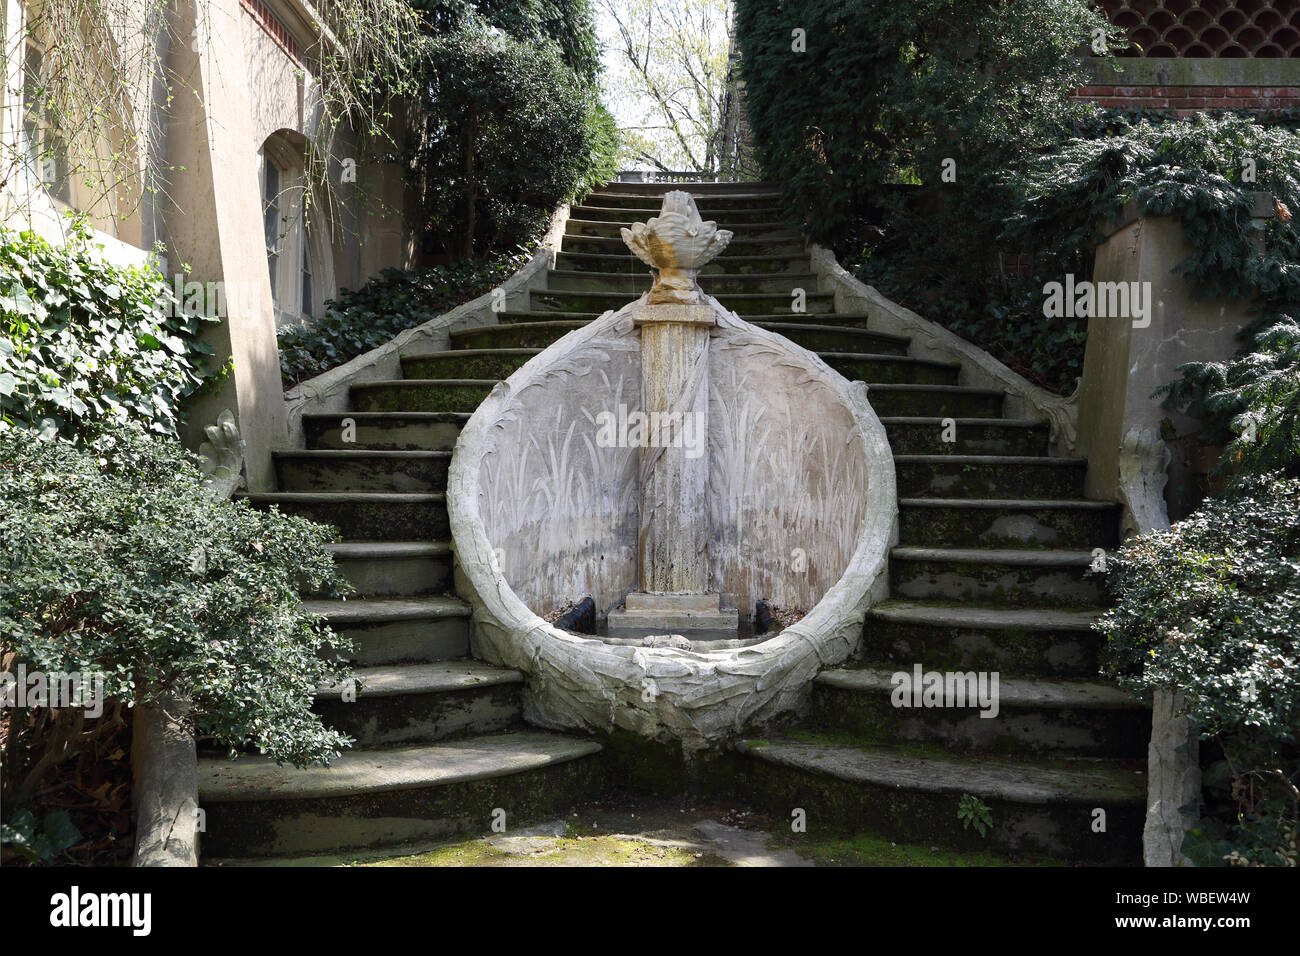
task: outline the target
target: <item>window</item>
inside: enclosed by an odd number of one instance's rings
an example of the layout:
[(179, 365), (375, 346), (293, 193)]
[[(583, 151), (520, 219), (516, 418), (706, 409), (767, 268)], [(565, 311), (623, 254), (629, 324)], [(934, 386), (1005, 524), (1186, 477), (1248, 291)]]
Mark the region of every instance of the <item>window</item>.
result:
[(281, 307), (278, 284), (279, 262), (283, 243), (281, 204), (281, 169), (263, 150), (261, 154), (262, 194), (265, 243), (273, 301), (277, 308)]
[(317, 311), (318, 295), (331, 287), (332, 275), (328, 254), (320, 248), (319, 235), (313, 224), (314, 216), (306, 211), (302, 150), (287, 134), (281, 133), (268, 138), (260, 152), (260, 189), (263, 208), (264, 237), (272, 295), (278, 325), (313, 319)]
[(309, 230), (305, 224), (302, 233), (302, 257), (301, 314), (306, 318), (314, 317), (314, 300), (311, 246)]
[(44, 107), (45, 81), (42, 75), (44, 51), (35, 41), (28, 37), (25, 44), (23, 67), (23, 106), (21, 135), (23, 155), (30, 174), (44, 185), (53, 197), (65, 203), (71, 202), (67, 151), (64, 145), (52, 132), (52, 123)]

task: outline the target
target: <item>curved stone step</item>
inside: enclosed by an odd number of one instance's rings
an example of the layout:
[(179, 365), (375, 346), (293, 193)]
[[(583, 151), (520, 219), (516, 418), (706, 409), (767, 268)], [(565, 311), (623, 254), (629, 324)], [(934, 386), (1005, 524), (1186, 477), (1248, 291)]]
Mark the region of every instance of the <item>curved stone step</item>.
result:
[[(788, 255), (728, 255), (724, 254), (704, 266), (700, 274), (706, 275), (730, 273), (735, 274), (765, 275), (809, 272), (811, 267), (810, 257), (806, 251)], [(568, 251), (558, 253), (554, 268), (577, 272), (604, 272), (622, 275), (644, 273), (648, 267), (624, 247), (622, 253), (612, 250), (607, 253), (576, 252)]]
[(1047, 455), (1051, 428), (1047, 423), (1029, 419), (971, 418), (957, 418), (952, 421), (954, 442), (945, 442), (945, 419), (941, 417), (883, 416), (881, 420), (895, 455), (952, 454), (983, 455)]
[(599, 790), (599, 762), (593, 758), (602, 748), (594, 741), (542, 732), (516, 732), (449, 741), (345, 752), (328, 768), (281, 767), (262, 757), (206, 758), (199, 760), (199, 801), (207, 816), (203, 852), (214, 857), (270, 856), (372, 846), (489, 830), (496, 811), (504, 811), (507, 828), (567, 812), (576, 800)]
[[(782, 322), (760, 321), (753, 324), (786, 337), (805, 348), (827, 354), (859, 354), (905, 356), (911, 342), (907, 337), (833, 324), (816, 324), (812, 322)], [(844, 317), (839, 314), (831, 314), (835, 317)]]
[(444, 740), (467, 735), (503, 732), (522, 724), (521, 690), (524, 676), (519, 670), (500, 668), (475, 660), (450, 660), (438, 663), (359, 667), (354, 672), (355, 681), (317, 689), (314, 708), (328, 726), (351, 735), (361, 747)]
[[(639, 296), (640, 292), (574, 292), (558, 290), (533, 290), (528, 294), (531, 311), (598, 313), (620, 309)], [(796, 314), (791, 312), (792, 297), (788, 294), (757, 293), (753, 294), (720, 294), (715, 297), (723, 307), (743, 317), (762, 315), (782, 316)], [(805, 296), (806, 314), (819, 316), (834, 311), (833, 294), (808, 291)]]
[[(746, 241), (763, 240), (781, 242), (803, 241), (801, 234), (784, 221), (732, 223), (725, 227), (719, 226), (733, 232), (735, 237), (732, 241), (742, 240)], [(565, 237), (577, 236), (586, 237), (608, 237), (621, 239), (621, 229), (630, 228), (637, 220), (628, 219), (623, 221), (601, 220), (581, 220), (571, 216), (565, 223)], [(722, 212), (716, 216), (705, 216), (706, 220), (717, 221)]]
[(501, 379), (507, 378), (532, 358), (541, 352), (541, 348), (490, 348), (486, 349), (458, 349), (425, 355), (402, 355), (400, 360), (403, 374), (406, 378), (416, 380), (449, 379), (472, 380)]
[[(870, 317), (869, 313), (852, 313), (832, 312), (816, 314), (777, 313), (744, 315), (744, 321), (761, 326), (777, 324), (794, 328), (804, 327), (817, 329), (825, 327), (869, 331)], [(498, 314), (502, 325), (544, 322), (569, 321), (585, 324), (600, 317), (604, 312), (569, 312), (539, 311), (506, 311)], [(452, 333), (452, 343), (462, 341), (461, 337), (485, 329), (495, 329), (501, 326), (484, 326), (477, 329), (469, 329)], [(882, 333), (872, 333), (893, 342), (910, 342), (908, 338)], [(891, 349), (880, 349), (882, 353)]]
[(278, 487), (290, 492), (323, 491), (427, 492), (445, 490), (451, 452), (446, 450), (381, 450), (349, 448), (336, 449), (282, 450), (273, 453)]
[(439, 450), (453, 449), (462, 427), (469, 417), (469, 412), (352, 412), (304, 414), (302, 418), (307, 447), (313, 449)]
[[(907, 842), (944, 845), (962, 850), (996, 849), (1013, 854), (1042, 854), (1069, 859), (1132, 865), (1140, 861), (1142, 827), (1145, 815), (1145, 762), (1090, 758), (1019, 760), (991, 756), (931, 755), (908, 750), (782, 739), (741, 743), (740, 751), (752, 758), (747, 775), (756, 802), (761, 801), (772, 814), (787, 820), (795, 807), (805, 810), (810, 830), (868, 829), (881, 836)], [(991, 809), (992, 825), (985, 836), (963, 826), (956, 813), (964, 793), (980, 799)], [(1094, 830), (1095, 809), (1106, 811), (1105, 832)]]
[(998, 390), (952, 385), (921, 385), (885, 383), (869, 386), (868, 400), (879, 416), (909, 416), (971, 418), (994, 418), (1001, 417), (1005, 394)]
[(361, 411), (384, 412), (461, 412), (472, 413), (498, 383), (499, 379), (481, 380), (448, 379), (444, 380), (383, 380), (351, 384), (350, 391), (353, 403)]
[[(753, 294), (779, 294), (789, 298), (793, 289), (800, 288), (808, 292), (816, 291), (819, 277), (810, 273), (800, 273), (768, 275), (722, 273), (718, 274), (703, 274), (698, 277), (701, 288), (710, 295)], [(639, 295), (649, 290), (655, 278), (644, 267), (638, 271), (601, 273), (584, 271), (552, 270), (547, 274), (547, 289), (553, 291), (616, 292)]]
[(937, 455), (913, 455), (895, 454), (898, 494), (903, 497), (1012, 498), (1039, 499), (1073, 499), (1082, 498), (1088, 463), (1081, 459), (1057, 458), (1041, 456)]
[(443, 493), (313, 492), (275, 492), (241, 495), (258, 508), (278, 507), (283, 513), (304, 517), (337, 528), (343, 539), (362, 540), (442, 540), (449, 537), (449, 526)]
[(1088, 551), (898, 547), (890, 552), (891, 596), (918, 601), (953, 601), (991, 603), (1006, 606), (1026, 606), (1079, 608), (1104, 605), (1106, 598), (1102, 575), (1090, 572), (1092, 556)]
[[(372, 541), (335, 543), (327, 546), (341, 574), (356, 587), (356, 596), (348, 598), (350, 602), (360, 598), (413, 597), (440, 594), (450, 589), (452, 553), (449, 541)], [(453, 653), (439, 656), (457, 656)]]
[(922, 603), (891, 600), (873, 606), (867, 614), (857, 660), (873, 666), (909, 665), (919, 660), (940, 670), (994, 670), (1026, 676), (1096, 677), (1099, 665), (1099, 651), (1105, 639), (1091, 627), (1102, 612)]
[[(644, 222), (659, 215), (662, 203), (648, 203), (640, 207), (598, 205), (585, 203), (571, 206), (569, 214), (572, 218), (583, 221)], [(721, 228), (730, 229), (732, 223), (745, 224), (756, 222), (782, 221), (787, 209), (779, 205), (748, 205), (732, 208), (720, 214), (723, 218), (716, 220)]]
[[(808, 257), (807, 246), (803, 238), (774, 240), (758, 239), (733, 239), (714, 262), (727, 262), (730, 257), (782, 257), (797, 256)], [(622, 255), (627, 253), (627, 246), (620, 237), (582, 236), (567, 235), (562, 239), (561, 254), (578, 253), (605, 255)]]
[[(898, 668), (837, 668), (824, 671), (815, 679), (812, 700), (812, 724), (827, 731), (842, 730), (869, 744), (934, 744), (953, 751), (994, 753), (1141, 758), (1145, 754), (1150, 733), (1149, 709), (1141, 701), (1105, 683), (1013, 677), (999, 673), (995, 686), (988, 672), (950, 672), (954, 678), (943, 677), (933, 706), (917, 706), (925, 680), (917, 682), (914, 668), (945, 675), (932, 661), (920, 659)], [(895, 683), (895, 674), (905, 675), (906, 683)], [(914, 695), (910, 690), (915, 682), (920, 684)], [(905, 688), (896, 695), (896, 685)]]
[(960, 364), (939, 362), (905, 356), (834, 352), (819, 352), (819, 357), (831, 367), (850, 380), (869, 382), (874, 385), (887, 384), (901, 384), (956, 385), (961, 368)]
[(899, 544), (912, 547), (981, 548), (1022, 548), (1113, 549), (1118, 543), (1120, 507), (1112, 503), (1086, 500), (910, 497), (899, 497)]

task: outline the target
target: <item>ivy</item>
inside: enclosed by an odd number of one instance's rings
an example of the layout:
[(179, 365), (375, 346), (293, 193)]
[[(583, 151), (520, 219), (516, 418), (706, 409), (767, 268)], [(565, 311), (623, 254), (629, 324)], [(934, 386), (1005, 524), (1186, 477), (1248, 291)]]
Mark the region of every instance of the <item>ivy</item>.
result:
[(119, 267), (106, 261), (83, 220), (72, 223), (68, 241), (57, 248), (32, 232), (15, 233), (0, 226), (0, 430), (15, 428), (35, 430), (44, 438), (74, 440), (99, 424), (137, 422), (154, 433), (176, 435), (185, 399), (213, 374), (207, 359), (213, 350), (200, 339), (200, 329), (209, 319), (187, 314), (155, 267)]

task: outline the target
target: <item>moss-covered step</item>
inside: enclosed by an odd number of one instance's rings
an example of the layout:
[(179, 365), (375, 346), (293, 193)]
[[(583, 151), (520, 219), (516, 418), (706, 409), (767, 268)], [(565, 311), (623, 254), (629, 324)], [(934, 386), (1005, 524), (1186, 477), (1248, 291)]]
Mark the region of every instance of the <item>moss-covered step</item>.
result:
[[(723, 228), (733, 232), (735, 237), (732, 241), (747, 241), (764, 240), (782, 242), (801, 241), (801, 234), (782, 221), (766, 222), (734, 223)], [(621, 239), (621, 230), (629, 228), (634, 224), (631, 220), (621, 222), (580, 220), (570, 217), (566, 222), (565, 237), (604, 237)]]
[[(777, 240), (736, 238), (732, 240), (715, 261), (726, 263), (730, 257), (808, 257), (807, 247), (803, 239), (783, 239)], [(627, 253), (627, 246), (620, 237), (580, 236), (568, 235), (563, 238), (561, 248), (563, 253), (578, 253), (602, 255), (622, 255)]]
[(554, 313), (538, 313), (544, 319), (520, 321), (511, 320), (520, 313), (512, 313), (510, 321), (502, 314), (503, 324), (463, 330), (451, 333), (451, 347), (455, 350), (488, 349), (542, 349), (557, 341), (565, 335), (588, 324), (589, 319), (583, 318), (553, 319)]
[(933, 361), (906, 356), (832, 352), (820, 352), (819, 356), (831, 367), (850, 380), (878, 383), (902, 384), (956, 385), (961, 365)]
[(356, 589), (350, 600), (360, 597), (393, 597), (424, 596), (445, 593), (451, 589), (451, 542), (445, 541), (381, 541), (341, 542), (328, 545), (338, 570)]
[[(609, 221), (622, 223), (647, 221), (659, 214), (661, 207), (659, 203), (638, 207), (583, 204), (571, 206), (569, 215), (573, 219), (584, 221)], [(731, 229), (733, 224), (782, 221), (787, 209), (777, 205), (755, 205), (731, 209), (721, 214), (724, 218), (716, 220), (720, 228)]]
[(351, 404), (359, 411), (386, 412), (473, 412), (497, 383), (500, 379), (482, 380), (385, 380), (351, 384), (350, 389)]
[(1057, 500), (970, 498), (899, 497), (900, 543), (908, 546), (1018, 548), (1113, 549), (1118, 543), (1119, 505), (1085, 500)]
[(910, 344), (910, 338), (835, 324), (817, 324), (809, 322), (780, 322), (760, 321), (753, 323), (760, 327), (784, 336), (799, 345), (810, 350), (823, 352), (899, 356), (905, 355)]
[(436, 741), (522, 728), (522, 672), (467, 659), (434, 663), (356, 668), (352, 681), (317, 689), (313, 708), (329, 727), (347, 733), (361, 747)]
[(199, 804), (207, 813), (202, 852), (210, 857), (261, 857), (396, 844), (410, 840), (435, 839), (462, 833), (487, 833), (503, 813), (506, 826), (512, 828), (567, 813), (573, 806), (600, 793), (602, 784), (598, 742), (550, 733), (518, 732), (344, 753), (328, 768), (294, 769), (260, 757), (206, 758), (199, 761)]
[[(638, 296), (639, 292), (575, 292), (548, 290), (533, 290), (530, 294), (530, 306), (533, 311), (599, 313), (624, 307)], [(792, 297), (788, 294), (723, 294), (715, 297), (723, 307), (743, 317), (766, 315), (782, 316), (791, 315)], [(800, 314), (819, 315), (834, 311), (834, 303), (832, 294), (808, 292), (804, 298), (805, 312)]]
[(1084, 460), (1035, 456), (924, 455), (895, 454), (898, 495), (907, 497), (1007, 498), (1042, 499), (1076, 499), (1082, 497), (1087, 465)]
[[(956, 418), (948, 428), (943, 417), (913, 417), (883, 416), (882, 421), (895, 456), (935, 454), (970, 455), (1010, 455), (1033, 456), (1048, 454), (1050, 430), (1048, 423), (1025, 419)], [(951, 437), (952, 441), (944, 441), (945, 435)]]
[(891, 550), (890, 563), (891, 594), (897, 598), (918, 601), (944, 601), (971, 602), (1016, 607), (1034, 606), (1039, 607), (1077, 608), (1102, 605), (1106, 599), (1102, 575), (1090, 571), (1091, 555), (1087, 552), (1036, 550), (1010, 550), (900, 547)]
[(402, 355), (401, 362), (403, 376), (409, 379), (443, 379), (482, 380), (507, 378), (542, 350), (538, 348), (494, 348), (490, 349), (459, 349), (426, 355)]
[(335, 632), (357, 643), (352, 661), (359, 666), (374, 666), (406, 662), (433, 662), (463, 657), (469, 653), (470, 607), (455, 597), (434, 595), (421, 597), (305, 601), (304, 605), (310, 612), (322, 615)]
[[(744, 780), (750, 799), (781, 819), (789, 819), (794, 808), (805, 810), (808, 832), (870, 832), (895, 840), (944, 846), (957, 850), (991, 849), (1021, 855), (1045, 854), (1082, 862), (1137, 866), (1141, 859), (1141, 837), (1145, 811), (1145, 761), (1084, 758), (1027, 760), (997, 757), (930, 754), (906, 748), (858, 747), (840, 743), (780, 739), (742, 743), (740, 748), (751, 757)], [(984, 835), (963, 825), (957, 811), (965, 794), (978, 799), (989, 808), (992, 824)], [(1105, 811), (1106, 828), (1100, 832), (1094, 825), (1097, 808)]]
[[(712, 295), (733, 294), (778, 294), (790, 299), (793, 289), (809, 291), (817, 289), (817, 276), (810, 274), (747, 275), (726, 273), (722, 274), (704, 274), (699, 276), (699, 284), (704, 291)], [(648, 269), (642, 269), (636, 272), (615, 272), (603, 273), (553, 270), (547, 274), (547, 289), (557, 291), (570, 291), (619, 292), (639, 295), (649, 290), (654, 280)]]
[(279, 488), (285, 491), (340, 491), (425, 492), (445, 490), (451, 452), (444, 450), (309, 449), (274, 452), (273, 456)]
[(379, 540), (445, 540), (450, 536), (444, 495), (439, 493), (319, 492), (275, 492), (249, 494), (244, 497), (258, 508), (276, 507), (285, 514), (295, 515), (335, 527), (344, 540), (372, 541)]
[[(756, 208), (780, 206), (781, 200), (778, 192), (764, 190), (734, 191), (730, 193), (708, 193), (699, 188), (700, 184), (687, 184), (675, 187), (691, 193), (704, 219), (716, 219), (731, 210), (746, 210)], [(639, 209), (653, 208), (657, 212), (661, 207), (665, 190), (635, 192), (612, 190), (591, 193), (583, 199), (583, 204), (608, 208)]]
[(922, 385), (885, 383), (869, 388), (868, 400), (879, 416), (910, 416), (968, 418), (997, 417), (1001, 415), (1005, 395), (1002, 391), (965, 386), (945, 385)]
[[(701, 275), (724, 274), (775, 274), (808, 273), (811, 268), (809, 255), (805, 251), (798, 254), (782, 256), (760, 255), (725, 255), (724, 249), (724, 255), (706, 264), (701, 271)], [(563, 252), (556, 257), (555, 269), (580, 272), (604, 272), (624, 275), (647, 272), (648, 267), (624, 248), (623, 253), (612, 252), (608, 254)]]
[(469, 412), (355, 412), (305, 414), (302, 419), (307, 447), (313, 449), (439, 450), (453, 449), (462, 427), (469, 417)]
[(856, 660), (864, 665), (909, 667), (915, 662), (924, 662), (928, 668), (945, 671), (992, 670), (1020, 675), (1068, 678), (1096, 677), (1099, 666), (1099, 652), (1105, 638), (1091, 627), (1101, 612), (1036, 608), (985, 607), (960, 604), (932, 604), (891, 600), (873, 606), (867, 614)]
[[(951, 685), (943, 684), (926, 706), (920, 689), (897, 696), (894, 674), (905, 673), (910, 688), (915, 665), (943, 675), (931, 661), (919, 659), (900, 668), (832, 668), (824, 671), (814, 680), (810, 724), (824, 731), (843, 731), (868, 744), (931, 744), (958, 752), (1140, 758), (1145, 754), (1150, 733), (1150, 710), (1139, 700), (1110, 685), (1091, 681), (1012, 677), (1000, 673), (995, 691), (986, 673), (958, 672)], [(982, 701), (977, 692), (981, 675), (986, 696)]]

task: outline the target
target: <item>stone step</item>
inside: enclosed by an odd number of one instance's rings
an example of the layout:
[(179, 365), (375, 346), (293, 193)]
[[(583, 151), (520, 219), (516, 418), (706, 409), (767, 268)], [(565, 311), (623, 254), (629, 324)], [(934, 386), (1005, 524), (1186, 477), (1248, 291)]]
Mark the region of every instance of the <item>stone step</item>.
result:
[(329, 768), (292, 768), (261, 757), (205, 758), (199, 761), (199, 801), (207, 816), (202, 850), (209, 857), (263, 857), (396, 844), (407, 841), (440, 839), (458, 834), (489, 832), (495, 813), (503, 810), (508, 829), (566, 813), (579, 800), (596, 794), (601, 785), (598, 742), (550, 733), (516, 732), (448, 741), (344, 752)]
[(452, 379), (505, 379), (540, 352), (541, 348), (494, 348), (490, 349), (460, 349), (424, 355), (401, 355), (402, 374), (409, 379), (433, 380)]
[(257, 508), (275, 507), (285, 514), (295, 515), (335, 527), (343, 539), (360, 541), (443, 540), (449, 538), (449, 527), (443, 493), (315, 492), (275, 492), (243, 495)]
[(354, 383), (350, 388), (352, 403), (359, 411), (382, 412), (457, 412), (472, 413), (497, 384), (499, 379), (477, 380), (381, 380), (363, 383)]
[[(800, 233), (784, 221), (764, 222), (734, 223), (726, 228), (734, 234), (732, 241), (752, 241), (799, 242), (803, 241)], [(574, 237), (607, 237), (622, 240), (621, 229), (629, 229), (634, 224), (633, 220), (622, 221), (582, 220), (570, 217), (565, 224), (565, 238)]]
[(1087, 465), (1084, 460), (1038, 456), (938, 455), (905, 455), (895, 454), (898, 495), (905, 497), (924, 497), (1066, 499), (1082, 498)]
[[(569, 213), (571, 218), (582, 221), (608, 221), (626, 224), (633, 222), (644, 222), (659, 215), (662, 202), (637, 207), (612, 205), (580, 204), (571, 206)], [(779, 205), (748, 205), (730, 208), (720, 213), (716, 220), (720, 228), (731, 229), (733, 224), (747, 224), (755, 222), (783, 222), (787, 209)]]
[(309, 491), (429, 492), (445, 490), (451, 451), (351, 449), (284, 450), (273, 454), (279, 489), (292, 492)]
[(1001, 415), (1005, 395), (1002, 391), (965, 386), (941, 385), (880, 384), (869, 387), (868, 400), (879, 416), (913, 416), (967, 418), (996, 418)]
[[(638, 294), (613, 292), (579, 292), (578, 291), (549, 290), (534, 290), (529, 293), (531, 311), (597, 313), (620, 309), (634, 300)], [(789, 294), (763, 293), (759, 294), (722, 294), (715, 297), (723, 307), (743, 317), (762, 315), (785, 316), (795, 314), (790, 311), (793, 300)], [(805, 314), (820, 315), (834, 311), (833, 294), (808, 292), (804, 298)]]
[[(974, 851), (991, 849), (1018, 855), (1045, 855), (1073, 860), (1129, 865), (1140, 865), (1141, 837), (1145, 811), (1145, 761), (1087, 758), (1026, 760), (992, 756), (930, 755), (915, 750), (780, 739), (742, 742), (740, 750), (754, 759), (746, 767), (751, 798), (780, 819), (789, 819), (793, 808), (804, 809), (810, 833), (834, 830), (868, 831), (888, 839)], [(958, 819), (958, 806), (965, 793), (978, 798), (991, 808), (992, 826), (983, 837)], [(1096, 833), (1093, 824), (1097, 807), (1106, 812), (1106, 831)]]
[(467, 736), (496, 733), (519, 728), (522, 724), (521, 692), (524, 674), (517, 670), (496, 667), (479, 661), (464, 659), (435, 663), (358, 667), (354, 672), (354, 681), (318, 689), (314, 709), (328, 726), (354, 737), (359, 747), (438, 741)]
[[(727, 263), (731, 257), (808, 257), (806, 242), (800, 237), (774, 240), (734, 238), (714, 261)], [(627, 255), (628, 248), (620, 236), (584, 236), (566, 235), (562, 241), (561, 250), (562, 254), (577, 253), (604, 255)]]
[[(565, 335), (588, 324), (586, 319), (552, 319), (553, 313), (502, 313), (505, 324), (451, 332), (451, 345), (454, 350), (470, 349), (545, 348)], [(754, 322), (757, 326), (782, 335), (807, 349), (886, 355), (905, 355), (910, 342), (908, 338), (841, 326), (800, 323)], [(523, 321), (514, 320), (522, 314), (528, 317)], [(540, 321), (534, 320), (533, 315), (546, 317)]]
[[(714, 296), (728, 294), (779, 294), (789, 299), (794, 289), (802, 289), (806, 292), (817, 291), (818, 277), (811, 274), (797, 274), (753, 275), (724, 273), (699, 275), (699, 284), (704, 291)], [(551, 270), (547, 276), (547, 290), (554, 291), (597, 292), (621, 293), (637, 297), (651, 288), (654, 277), (643, 267), (639, 272), (607, 273), (561, 270)]]
[(315, 449), (452, 450), (462, 427), (469, 417), (469, 412), (353, 412), (305, 414), (302, 420), (308, 448)]
[(820, 352), (818, 356), (831, 367), (848, 379), (879, 384), (899, 384), (956, 385), (960, 371), (960, 365), (902, 356), (835, 352)]
[(909, 666), (919, 660), (938, 670), (993, 670), (1027, 676), (1096, 677), (1099, 666), (1099, 652), (1105, 638), (1091, 627), (1102, 612), (919, 603), (893, 600), (874, 605), (867, 613), (862, 640), (856, 658), (860, 663), (879, 666), (892, 665)]
[(715, 217), (720, 210), (754, 208), (781, 205), (780, 191), (770, 186), (755, 188), (717, 188), (717, 184), (696, 183), (667, 185), (656, 184), (620, 184), (595, 190), (583, 199), (584, 204), (617, 208), (654, 208), (657, 213), (662, 206), (664, 193), (670, 190), (689, 191), (705, 219)]
[(1118, 544), (1119, 506), (1111, 503), (1082, 500), (1060, 500), (899, 497), (900, 520), (899, 543), (907, 546), (979, 548), (1064, 548), (1091, 551), (1095, 548), (1112, 549)]
[[(769, 275), (774, 274), (807, 273), (811, 270), (810, 258), (806, 251), (794, 255), (778, 256), (727, 255), (724, 249), (724, 254), (704, 266), (700, 275), (731, 274)], [(646, 274), (649, 268), (625, 247), (622, 253), (612, 251), (608, 254), (564, 252), (557, 255), (555, 269), (576, 272), (599, 272), (626, 275)]]
[[(1009, 677), (999, 672), (995, 688), (987, 672), (958, 672), (951, 686), (939, 682), (937, 695), (927, 704), (922, 694), (924, 676), (914, 695), (911, 689), (916, 682), (915, 664), (924, 672), (944, 673), (932, 661), (920, 659), (899, 668), (831, 668), (818, 675), (813, 686), (811, 724), (826, 732), (845, 731), (864, 744), (932, 744), (951, 751), (988, 753), (1140, 758), (1145, 754), (1150, 733), (1150, 714), (1143, 702), (1110, 685), (1097, 682)], [(895, 674), (906, 675), (901, 694), (896, 692)]]
[[(813, 315), (792, 313), (770, 314), (747, 314), (742, 317), (744, 321), (764, 327), (775, 324), (793, 327), (810, 327), (816, 329), (829, 327), (869, 331), (870, 316), (865, 313), (848, 313), (833, 312)], [(520, 324), (541, 322), (570, 321), (585, 324), (602, 316), (605, 312), (581, 312), (567, 311), (559, 315), (554, 311), (505, 311), (498, 314), (501, 324)], [(908, 338), (880, 333), (873, 333), (894, 343), (911, 342)], [(452, 334), (452, 342), (462, 341), (456, 336), (468, 336), (479, 329), (467, 329)], [(878, 351), (887, 352), (891, 349), (883, 348)], [(498, 326), (484, 326), (490, 330)]]
[(356, 597), (409, 597), (442, 594), (452, 589), (452, 559), (450, 541), (425, 541), (344, 542), (328, 545), (339, 571), (356, 589)]
[(952, 421), (954, 442), (944, 442), (945, 419), (941, 417), (886, 417), (881, 418), (895, 456), (911, 454), (1004, 455), (1047, 455), (1051, 428), (1047, 423), (1024, 419), (1003, 419), (957, 418)]
[(1101, 606), (1107, 601), (1102, 575), (1090, 571), (1092, 555), (1085, 551), (1053, 550), (1010, 550), (925, 547), (898, 547), (890, 552), (891, 595), (896, 598), (917, 601), (950, 601), (988, 603), (1006, 607), (1051, 607), (1076, 609)]
[(407, 662), (431, 662), (463, 657), (469, 653), (471, 607), (457, 598), (443, 595), (420, 597), (304, 601), (304, 605), (311, 612), (323, 616), (334, 631), (357, 642), (357, 649), (352, 661), (359, 666), (375, 666)]

